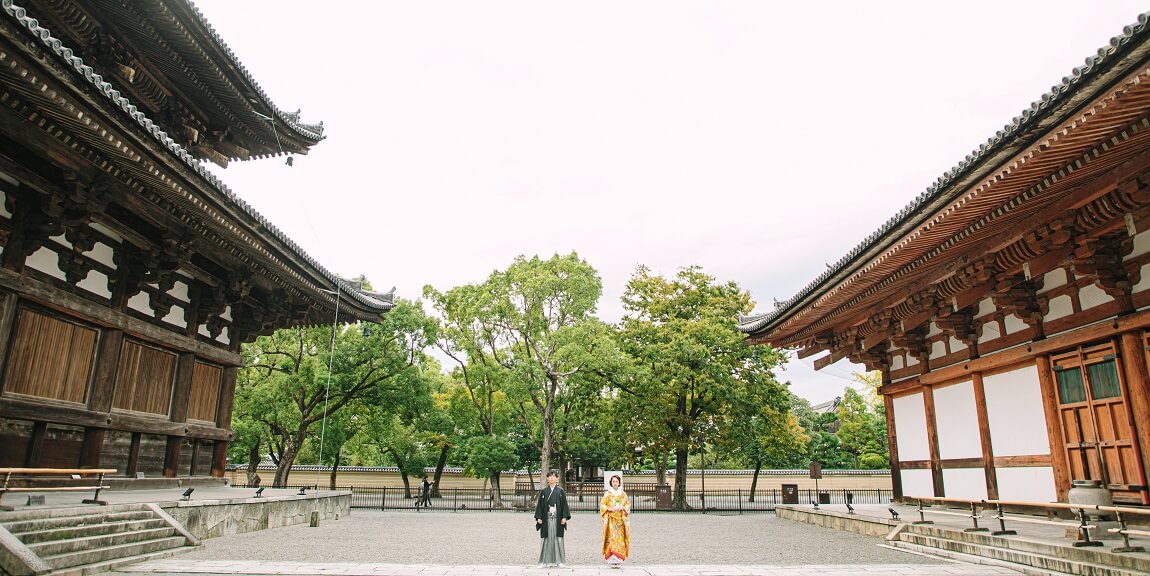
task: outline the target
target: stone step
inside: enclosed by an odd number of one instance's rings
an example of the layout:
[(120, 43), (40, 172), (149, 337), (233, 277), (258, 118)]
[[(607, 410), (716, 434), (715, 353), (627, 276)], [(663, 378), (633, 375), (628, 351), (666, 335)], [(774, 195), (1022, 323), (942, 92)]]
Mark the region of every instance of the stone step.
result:
[(41, 556), (42, 560), (54, 569), (60, 569), (84, 566), (124, 559), (128, 557), (141, 555), (183, 547), (187, 540), (181, 536), (176, 536), (157, 539), (110, 546), (97, 549), (81, 550), (49, 556)]
[[(1124, 566), (1130, 558), (1121, 556), (1111, 559), (1115, 563), (1090, 561), (1083, 558), (1073, 559), (1067, 557), (1075, 554), (1047, 554), (976, 542), (970, 537), (980, 535), (957, 532), (952, 532), (948, 535), (957, 537), (953, 539), (943, 536), (905, 531), (899, 537), (897, 546), (905, 543), (929, 549), (940, 555), (958, 554), (1004, 562), (1010, 565), (1038, 570), (1042, 573), (1056, 573), (1087, 576), (1144, 576), (1146, 572), (1136, 567)], [(1066, 547), (1050, 546), (1055, 549), (1065, 549)], [(1008, 542), (1023, 542), (1012, 539)], [(1072, 552), (1080, 550), (1071, 548)]]
[(908, 527), (902, 534), (924, 534), (937, 538), (977, 545), (1008, 550), (1013, 552), (1030, 554), (1084, 563), (1111, 566), (1143, 573), (1150, 574), (1150, 555), (1142, 554), (1114, 553), (1111, 549), (1122, 544), (1120, 540), (1108, 540), (1103, 547), (1075, 547), (1071, 545), (1073, 541), (1068, 539), (1063, 546), (1044, 541), (1031, 540), (1017, 536), (996, 536), (986, 532), (975, 533), (923, 525)]
[(149, 510), (141, 511), (126, 511), (114, 512), (106, 514), (89, 512), (83, 515), (71, 516), (58, 516), (39, 518), (28, 518), (17, 520), (0, 519), (0, 524), (13, 534), (22, 534), (59, 529), (113, 523), (149, 520), (157, 517)]
[(176, 548), (172, 548), (141, 554), (112, 559), (89, 564), (53, 570), (41, 576), (85, 576), (91, 574), (99, 574), (114, 571), (123, 566), (147, 561), (163, 559), (192, 550), (195, 548), (187, 545)]
[(117, 505), (100, 506), (94, 505), (51, 508), (33, 508), (14, 511), (0, 512), (0, 523), (5, 523), (24, 520), (67, 517), (75, 517), (91, 515), (103, 515), (128, 511), (148, 511), (147, 505), (142, 504), (115, 504)]
[(902, 541), (896, 541), (887, 544), (892, 548), (931, 557), (948, 559), (969, 564), (1004, 567), (1029, 576), (1066, 576), (1066, 573), (1043, 569), (1032, 566), (1013, 563), (980, 556), (973, 555)]
[(167, 523), (162, 519), (153, 517), (148, 519), (76, 525), (49, 529), (44, 529), (28, 532), (16, 532), (9, 530), (14, 536), (28, 546), (39, 543), (126, 532), (136, 532), (144, 530), (167, 528)]
[(25, 543), (29, 549), (42, 558), (59, 555), (79, 550), (91, 550), (99, 548), (110, 548), (121, 545), (165, 538), (175, 535), (176, 531), (172, 527), (159, 528), (88, 536), (30, 544)]

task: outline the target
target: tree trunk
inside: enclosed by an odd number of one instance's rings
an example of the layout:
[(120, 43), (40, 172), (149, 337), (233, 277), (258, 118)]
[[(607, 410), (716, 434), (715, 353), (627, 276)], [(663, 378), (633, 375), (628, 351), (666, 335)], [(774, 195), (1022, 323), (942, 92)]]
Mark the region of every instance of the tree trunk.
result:
[(664, 486), (667, 484), (666, 476), (667, 466), (667, 456), (666, 452), (661, 452), (654, 457), (656, 476), (656, 481), (657, 485)]
[(434, 480), (431, 489), (431, 496), (435, 498), (441, 498), (440, 487), (441, 478), (446, 462), (450, 446), (445, 443), (441, 448), (440, 454), (437, 463), (434, 474)]
[(258, 486), (260, 480), (258, 474), (258, 466), (260, 462), (260, 446), (261, 442), (258, 441), (253, 444), (249, 453), (247, 468), (247, 484), (250, 486)]
[(688, 452), (686, 448), (680, 448), (675, 450), (676, 459), (675, 478), (674, 494), (672, 502), (672, 509), (676, 511), (685, 511), (690, 509), (686, 499), (687, 461)]
[(400, 469), (401, 477), (404, 488), (404, 498), (411, 498), (411, 493), (409, 477), (407, 473), (403, 471), (403, 467), (401, 465)]
[(298, 454), (300, 443), (295, 442), (294, 440), (288, 442), (277, 464), (276, 474), (273, 483), (273, 487), (281, 488), (286, 487), (292, 466)]
[(336, 450), (334, 461), (330, 474), (329, 483), (329, 489), (334, 491), (336, 488), (337, 476), (337, 472), (340, 465), (342, 446), (339, 446)]
[[(546, 475), (551, 471), (552, 433), (554, 410), (554, 393), (548, 393), (546, 396), (543, 414), (543, 442), (541, 450), (541, 463), (542, 469), (541, 474)], [(550, 384), (554, 387), (554, 383)], [(560, 478), (562, 481), (562, 474)]]
[(755, 492), (757, 488), (757, 484), (759, 476), (762, 466), (762, 461), (756, 461), (752, 482), (750, 489), (750, 493), (748, 502), (754, 502)]
[(502, 509), (503, 505), (501, 497), (500, 480), (500, 471), (494, 469), (491, 474), (492, 500), (492, 508)]

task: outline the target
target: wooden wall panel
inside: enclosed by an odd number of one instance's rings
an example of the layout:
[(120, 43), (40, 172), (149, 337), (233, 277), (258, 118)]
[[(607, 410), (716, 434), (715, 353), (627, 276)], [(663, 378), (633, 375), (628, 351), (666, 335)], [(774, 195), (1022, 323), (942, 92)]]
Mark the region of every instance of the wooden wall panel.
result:
[(107, 430), (100, 456), (101, 467), (108, 468), (114, 468), (118, 471), (117, 475), (128, 476), (129, 460), (132, 449), (132, 433), (127, 431)]
[(223, 371), (220, 367), (196, 361), (193, 372), (191, 390), (188, 409), (188, 419), (214, 423), (217, 415), (219, 396)]
[(145, 473), (146, 477), (156, 478), (164, 476), (164, 464), (167, 442), (167, 437), (153, 434), (140, 434), (139, 455), (135, 472)]
[(18, 314), (4, 379), (4, 392), (79, 404), (86, 402), (94, 366), (95, 354), (99, 333), (95, 329), (23, 307)]
[(75, 468), (79, 466), (84, 434), (84, 428), (73, 426), (53, 425), (49, 424), (47, 429), (37, 463), (34, 467), (63, 468)]
[(22, 467), (26, 464), (30, 442), (33, 431), (33, 423), (29, 421), (4, 418), (0, 418), (0, 467)]
[(121, 352), (113, 404), (115, 409), (163, 415), (168, 415), (170, 410), (178, 355), (131, 340), (125, 340)]

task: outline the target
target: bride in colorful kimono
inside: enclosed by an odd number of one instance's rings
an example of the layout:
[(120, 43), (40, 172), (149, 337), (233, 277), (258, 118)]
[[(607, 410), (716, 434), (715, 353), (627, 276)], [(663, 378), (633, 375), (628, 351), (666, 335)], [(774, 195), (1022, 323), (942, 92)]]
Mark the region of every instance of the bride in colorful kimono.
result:
[(602, 549), (605, 560), (613, 567), (619, 567), (628, 556), (630, 543), (629, 530), (630, 503), (627, 495), (621, 486), (621, 475), (612, 473), (609, 479), (609, 485), (601, 499), (599, 511), (604, 523)]

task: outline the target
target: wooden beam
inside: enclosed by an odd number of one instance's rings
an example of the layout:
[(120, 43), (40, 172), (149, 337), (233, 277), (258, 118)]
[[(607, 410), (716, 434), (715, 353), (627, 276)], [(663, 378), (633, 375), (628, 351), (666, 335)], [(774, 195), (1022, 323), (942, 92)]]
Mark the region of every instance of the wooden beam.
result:
[(934, 497), (944, 497), (945, 493), (938, 437), (936, 410), (933, 395), (933, 389), (925, 385), (923, 392), (930, 460), (930, 467), (934, 492)]
[(1047, 432), (1050, 449), (1051, 462), (1058, 500), (1063, 502), (1067, 501), (1068, 492), (1070, 488), (1070, 474), (1066, 451), (1065, 439), (1061, 423), (1057, 386), (1053, 373), (1049, 356), (1045, 355), (1036, 358), (1036, 365), (1046, 421)]
[(1003, 456), (995, 457), (994, 462), (994, 466), (998, 468), (1015, 467), (1052, 467), (1053, 458), (1049, 455), (1016, 455), (1012, 456)]
[(1120, 338), (1120, 364), (1123, 371), (1122, 382), (1126, 388), (1127, 407), (1136, 461), (1135, 465), (1138, 475), (1138, 482), (1143, 487), (1139, 490), (1143, 505), (1150, 504), (1150, 493), (1147, 489), (1147, 478), (1146, 467), (1150, 460), (1150, 370), (1147, 365), (1146, 336), (1140, 331), (1123, 332)]
[(210, 345), (124, 314), (12, 271), (0, 268), (0, 288), (6, 288), (44, 306), (106, 327), (118, 329), (152, 342), (161, 342), (168, 347), (193, 353), (202, 358), (228, 366), (243, 366), (243, 359), (239, 354)]
[[(0, 292), (0, 342), (11, 343), (13, 336), (14, 320), (16, 312), (17, 296), (11, 293)], [(0, 345), (0, 367), (4, 367), (9, 345)], [(0, 372), (0, 393), (4, 390), (6, 377)]]
[(189, 436), (208, 439), (229, 439), (233, 435), (230, 430), (188, 423), (170, 422), (163, 416), (152, 417), (135, 413), (116, 411), (109, 413), (94, 412), (82, 407), (63, 406), (39, 402), (25, 398), (8, 398), (0, 397), (0, 415), (16, 419), (57, 423), (75, 426), (103, 428), (171, 436)]
[(888, 444), (888, 448), (893, 497), (895, 499), (900, 499), (903, 495), (901, 479), (901, 463), (899, 462), (898, 451), (897, 431), (895, 423), (894, 413), (893, 396), (889, 395), (883, 395), (883, 400), (885, 408), (885, 414), (887, 426)]
[(972, 377), (972, 382), (980, 441), (982, 452), (982, 465), (984, 469), (986, 487), (988, 499), (998, 500), (998, 490), (994, 454), (983, 380), (981, 373), (974, 373)]

